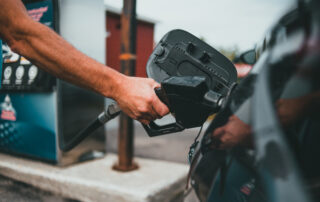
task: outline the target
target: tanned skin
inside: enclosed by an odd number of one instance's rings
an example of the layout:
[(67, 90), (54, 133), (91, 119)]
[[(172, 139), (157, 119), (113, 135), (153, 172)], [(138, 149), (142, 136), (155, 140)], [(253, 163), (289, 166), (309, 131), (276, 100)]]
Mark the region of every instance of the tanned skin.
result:
[(161, 86), (152, 79), (145, 78), (129, 77), (122, 74), (100, 63), (80, 52), (52, 30), (46, 26), (32, 20), (28, 15), (23, 3), (19, 0), (0, 0), (0, 38), (8, 44), (13, 51), (25, 57), (34, 64), (57, 77), (77, 85), (94, 91), (106, 97), (115, 99), (124, 113), (137, 120), (147, 125), (150, 121), (163, 116), (169, 112), (168, 108), (159, 100), (154, 91), (154, 88)]

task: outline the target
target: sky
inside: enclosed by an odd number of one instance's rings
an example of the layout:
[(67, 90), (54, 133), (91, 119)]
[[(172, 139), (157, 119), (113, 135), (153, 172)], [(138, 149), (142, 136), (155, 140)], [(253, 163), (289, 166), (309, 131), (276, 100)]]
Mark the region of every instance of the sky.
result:
[[(239, 50), (244, 51), (253, 48), (255, 44), (261, 40), (269, 27), (287, 10), (295, 3), (295, 0), (137, 0), (137, 14), (146, 17), (153, 19), (157, 22), (155, 29), (155, 41), (158, 42), (164, 34), (173, 29), (183, 29), (190, 32), (196, 36), (204, 38), (207, 43), (217, 48), (233, 48), (238, 47)], [(122, 8), (123, 0), (105, 0), (105, 3), (117, 8)]]

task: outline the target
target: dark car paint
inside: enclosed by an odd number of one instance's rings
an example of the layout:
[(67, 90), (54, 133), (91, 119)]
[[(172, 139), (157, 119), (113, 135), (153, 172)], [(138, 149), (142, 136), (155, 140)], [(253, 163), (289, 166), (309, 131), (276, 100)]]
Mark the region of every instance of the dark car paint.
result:
[[(320, 65), (319, 61), (320, 33), (319, 29), (320, 25), (320, 3), (316, 1), (300, 1), (299, 6), (286, 14), (270, 30), (262, 44), (264, 46), (257, 47), (257, 52), (258, 60), (253, 69), (250, 75), (259, 73), (257, 82), (254, 82), (254, 90), (252, 110), (253, 121), (252, 124), (254, 130), (255, 144), (254, 159), (249, 166), (244, 166), (243, 162), (239, 162), (237, 158), (237, 153), (232, 152), (228, 152), (227, 158), (233, 156), (236, 160), (232, 161), (227, 170), (227, 176), (222, 180), (220, 171), (216, 172), (215, 177), (206, 179), (207, 183), (210, 187), (210, 192), (205, 198), (199, 189), (198, 194), (202, 194), (201, 201), (219, 201), (223, 202), (230, 201), (269, 201), (273, 202), (292, 201), (311, 201), (310, 193), (306, 189), (306, 185), (303, 179), (299, 164), (292, 149), (292, 142), (285, 137), (281, 128), (275, 112), (273, 101), (280, 94), (281, 84), (277, 87), (277, 83), (270, 83), (270, 71), (277, 68), (290, 74), (295, 71), (296, 63), (313, 55), (313, 64)], [(258, 197), (254, 198), (254, 193), (249, 197), (241, 197), (241, 191), (242, 183), (252, 180), (253, 178), (255, 187), (254, 191), (259, 192)], [(243, 97), (239, 93), (236, 95), (235, 91), (227, 108), (232, 108), (233, 113), (249, 96)], [(214, 129), (223, 124), (227, 120), (224, 116), (219, 123), (219, 113), (204, 135), (204, 140)], [(275, 77), (282, 76), (283, 84), (289, 79), (284, 75), (278, 75), (275, 70), (273, 73)], [(246, 85), (240, 83), (238, 88), (246, 89)], [(200, 174), (204, 170), (200, 170), (198, 173), (194, 171), (193, 176)], [(270, 93), (271, 85), (273, 90), (280, 91)], [(222, 192), (221, 184), (225, 184)], [(213, 156), (210, 161), (215, 161)], [(212, 164), (209, 160), (206, 164)], [(196, 184), (202, 182), (192, 182)], [(204, 151), (203, 155), (207, 155)], [(205, 169), (204, 165), (201, 169)], [(317, 160), (309, 156), (312, 159)]]

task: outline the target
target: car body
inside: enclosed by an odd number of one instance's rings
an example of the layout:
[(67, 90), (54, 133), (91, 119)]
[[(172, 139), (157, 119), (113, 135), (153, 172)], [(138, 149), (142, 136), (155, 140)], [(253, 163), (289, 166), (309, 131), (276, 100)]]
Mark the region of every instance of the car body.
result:
[[(270, 30), (263, 41), (256, 47), (256, 51), (258, 59), (249, 75), (243, 79), (233, 93), (226, 108), (219, 112), (203, 136), (201, 147), (191, 165), (191, 183), (201, 201), (260, 201), (283, 202), (319, 201), (320, 166), (317, 159), (320, 152), (319, 122), (320, 118), (318, 112), (320, 105), (318, 98), (320, 71), (320, 1), (298, 1), (296, 6), (284, 15)], [(254, 148), (247, 148), (239, 147), (224, 151), (208, 148), (207, 141), (215, 129), (226, 124), (231, 115), (236, 115), (252, 127), (254, 142)]]

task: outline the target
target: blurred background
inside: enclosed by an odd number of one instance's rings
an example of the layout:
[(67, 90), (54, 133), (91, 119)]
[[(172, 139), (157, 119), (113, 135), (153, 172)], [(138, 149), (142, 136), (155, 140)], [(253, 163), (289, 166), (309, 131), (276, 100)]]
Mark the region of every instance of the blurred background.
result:
[[(280, 1), (274, 0), (246, 0), (242, 1), (234, 0), (227, 0), (223, 1), (213, 0), (200, 0), (196, 1), (188, 0), (162, 0), (161, 2), (156, 0), (137, 0), (137, 14), (139, 21), (137, 32), (137, 76), (145, 76), (145, 65), (148, 57), (152, 50), (151, 43), (155, 44), (169, 31), (173, 29), (183, 29), (191, 33), (200, 38), (224, 54), (231, 60), (246, 50), (253, 49), (258, 41), (263, 39), (264, 35), (267, 30), (284, 12), (290, 8), (295, 1), (291, 0), (284, 0)], [(120, 14), (122, 8), (122, 1), (116, 0), (103, 0), (106, 6), (107, 14), (107, 64), (119, 70), (120, 66), (120, 62), (115, 60), (115, 52), (121, 52), (115, 45), (117, 38), (120, 40), (120, 15), (118, 17), (118, 22), (115, 22), (117, 18), (114, 14), (116, 13)], [(245, 69), (239, 74), (242, 78), (251, 68), (243, 67)]]
[[(284, 0), (280, 1), (274, 0), (245, 0), (241, 1), (235, 0), (227, 0), (223, 1), (213, 0), (200, 0), (196, 1), (190, 0), (177, 0), (173, 1), (167, 0), (163, 0), (160, 2), (156, 0), (137, 0), (137, 14), (141, 16), (150, 17), (156, 22), (154, 32), (154, 39), (157, 43), (164, 34), (173, 29), (184, 29), (203, 39), (203, 40), (217, 48), (244, 51), (253, 47), (256, 42), (262, 37), (268, 27), (286, 11), (295, 1), (291, 0)], [(120, 9), (122, 8), (122, 1), (116, 0), (104, 0), (108, 9), (108, 6)]]

